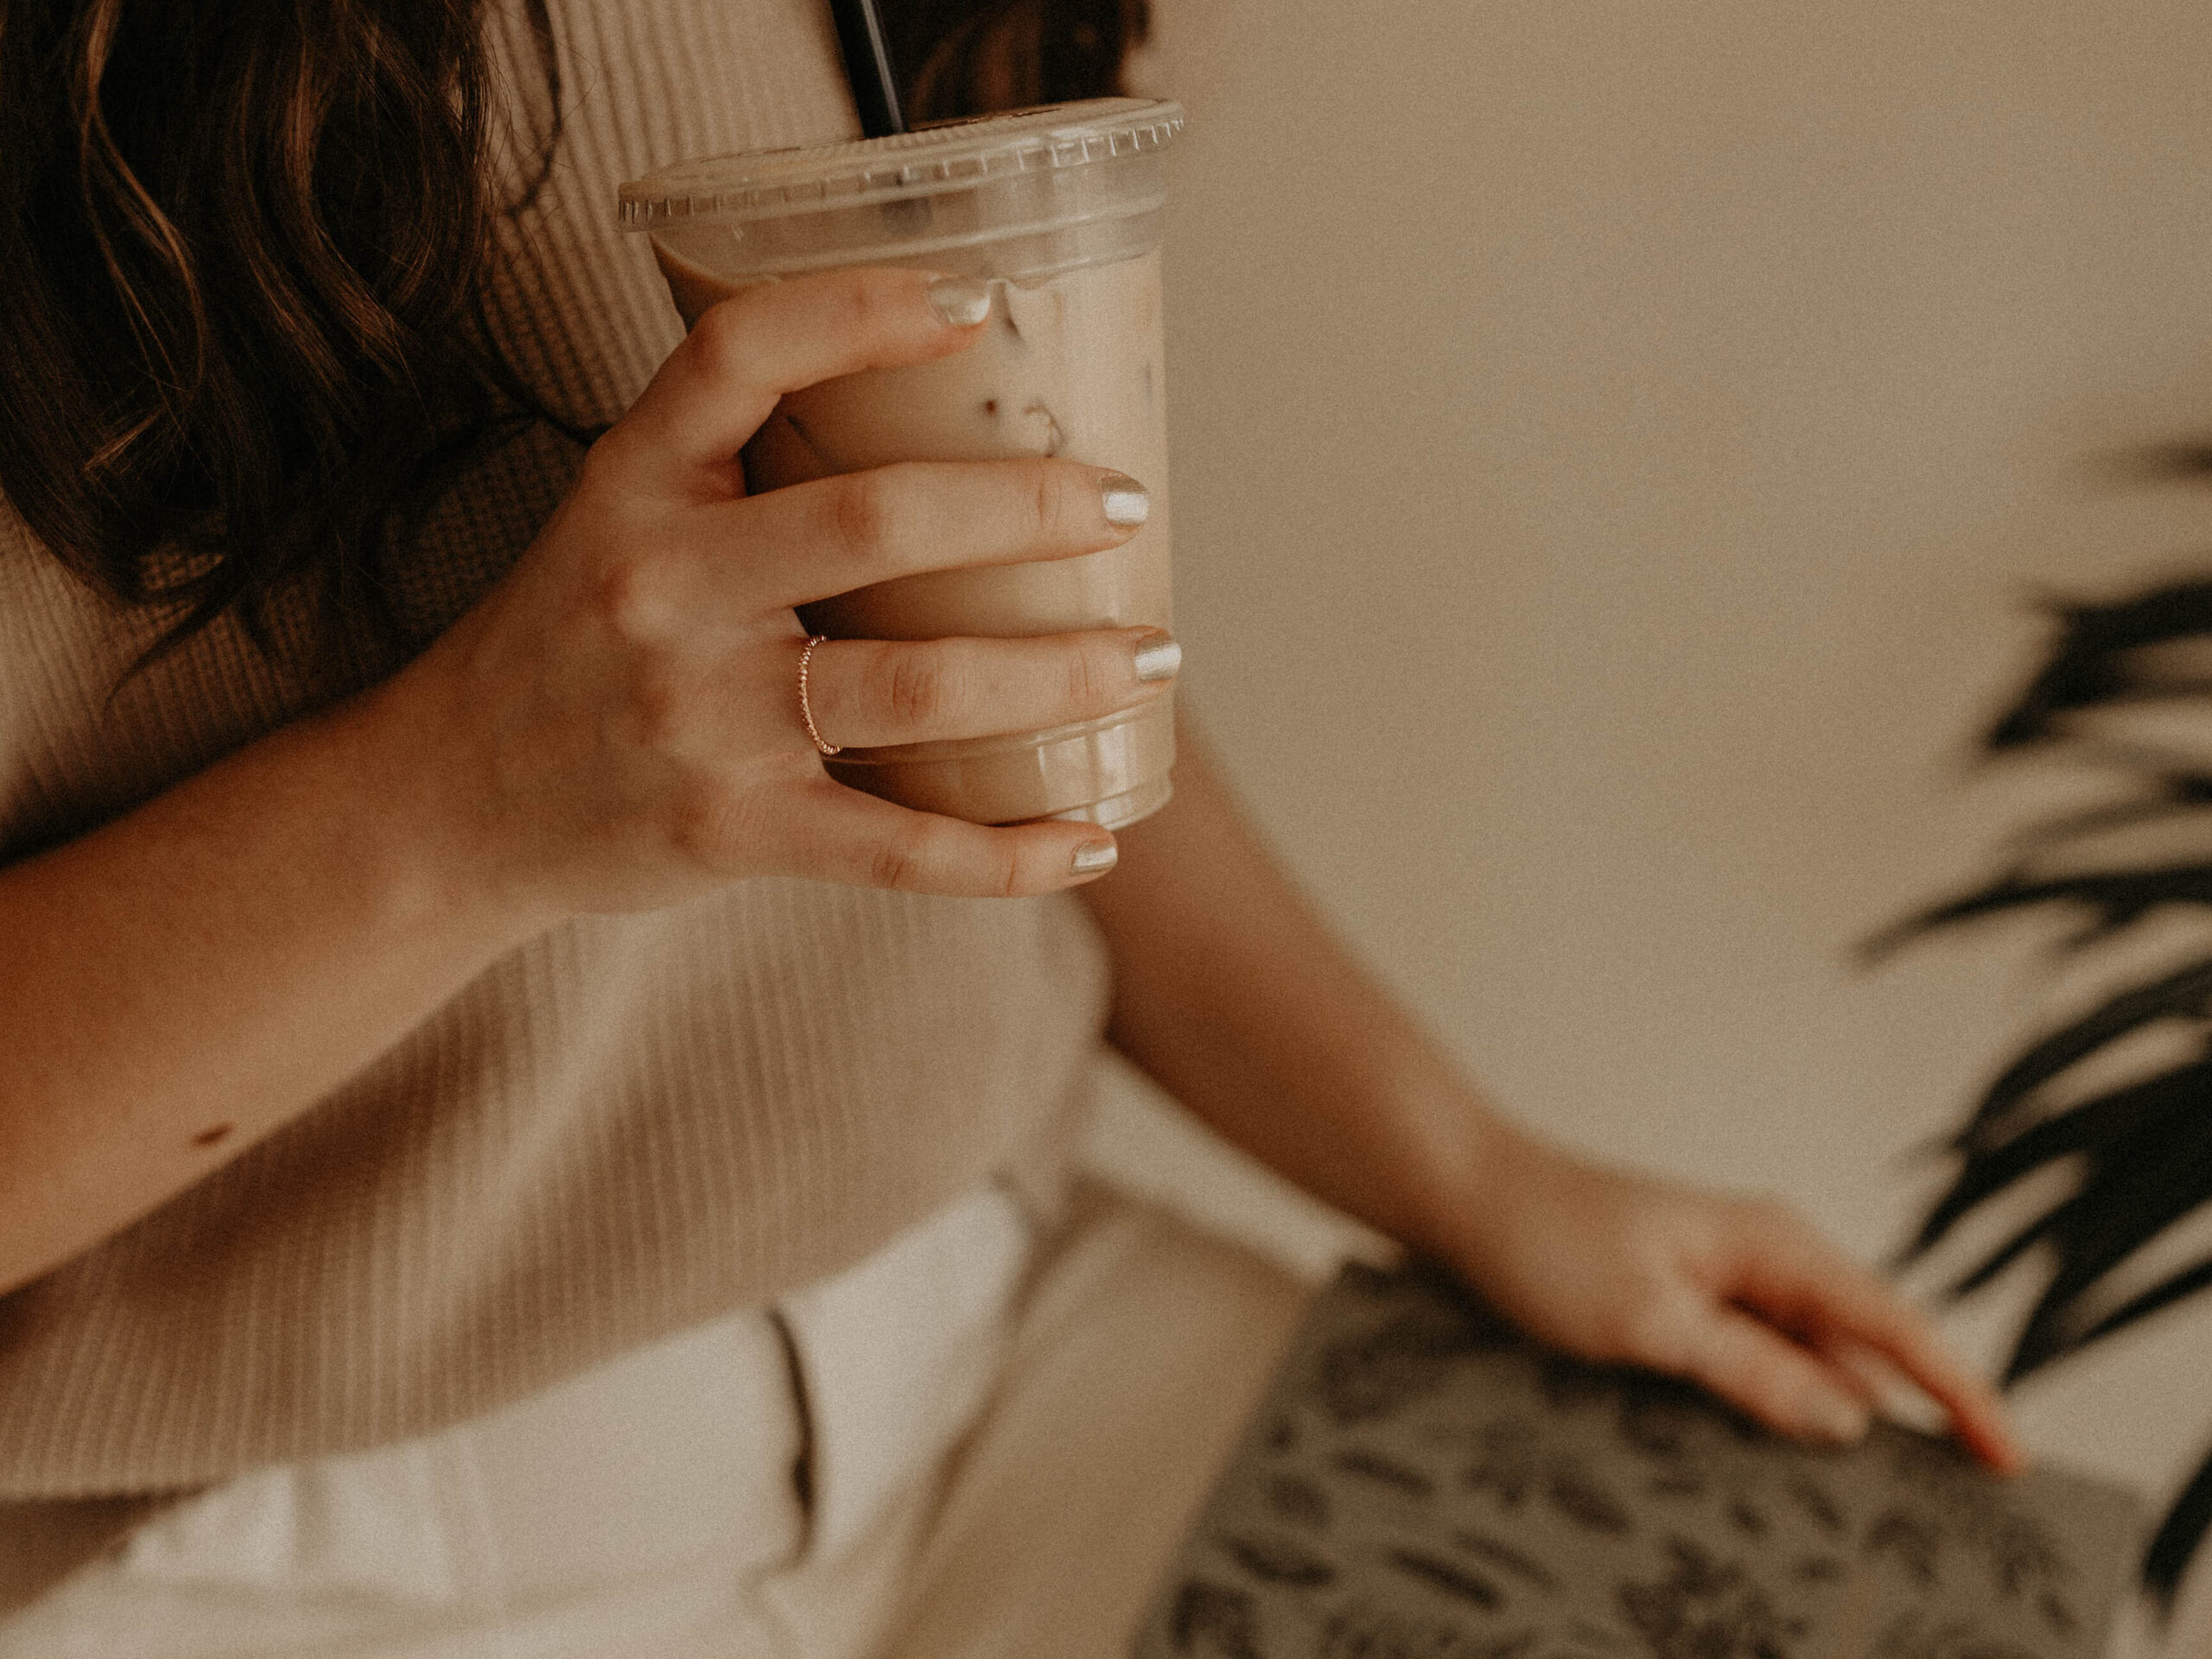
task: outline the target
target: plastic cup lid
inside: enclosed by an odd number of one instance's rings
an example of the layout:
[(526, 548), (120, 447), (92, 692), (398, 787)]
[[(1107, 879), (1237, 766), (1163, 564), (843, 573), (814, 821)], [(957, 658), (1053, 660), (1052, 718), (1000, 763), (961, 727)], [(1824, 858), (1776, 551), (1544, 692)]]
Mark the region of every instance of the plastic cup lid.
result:
[(1180, 105), (1166, 100), (1102, 99), (955, 121), (889, 137), (728, 155), (677, 163), (620, 187), (618, 218), (625, 229), (649, 230), (676, 222), (735, 222), (959, 190), (1009, 175), (1079, 166), (1160, 149), (1180, 132), (1185, 118)]

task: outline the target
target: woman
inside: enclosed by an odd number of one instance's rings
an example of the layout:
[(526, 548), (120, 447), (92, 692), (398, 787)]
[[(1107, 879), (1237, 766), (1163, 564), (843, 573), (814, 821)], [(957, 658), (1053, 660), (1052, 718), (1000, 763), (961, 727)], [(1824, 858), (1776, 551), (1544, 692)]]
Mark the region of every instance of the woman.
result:
[[(746, 498), (732, 456), (784, 390), (962, 350), (976, 333), (963, 294), (911, 271), (826, 273), (730, 301), (683, 340), (648, 262), (608, 222), (613, 184), (676, 156), (814, 140), (850, 130), (831, 30), (810, 0), (299, 4), (278, 16), (122, 0), (14, 4), (0, 16), (0, 282), (6, 283), (0, 745), (0, 1527), (16, 1580), (0, 1652), (1109, 1652), (1297, 1309), (1268, 1269), (1114, 1198), (1071, 1190), (1065, 1147), (1100, 1032), (1214, 1127), (1330, 1201), (1449, 1262), (1550, 1341), (1696, 1377), (1787, 1432), (1842, 1440), (1865, 1427), (1868, 1352), (1917, 1380), (1993, 1464), (2016, 1459), (1992, 1399), (1880, 1286), (1776, 1210), (1590, 1166), (1504, 1123), (1323, 934), (1245, 830), (1195, 743), (1170, 809), (1119, 840), (1069, 823), (984, 829), (896, 810), (830, 782), (801, 716), (795, 604), (904, 570), (1084, 554), (1125, 537), (1100, 470), (1054, 461), (899, 468)], [(824, 645), (810, 663), (810, 713), (830, 743), (880, 743), (1059, 724), (1158, 696), (1127, 632), (1037, 641)], [(1121, 60), (1120, 16), (917, 6), (912, 84), (950, 103), (1086, 92)]]

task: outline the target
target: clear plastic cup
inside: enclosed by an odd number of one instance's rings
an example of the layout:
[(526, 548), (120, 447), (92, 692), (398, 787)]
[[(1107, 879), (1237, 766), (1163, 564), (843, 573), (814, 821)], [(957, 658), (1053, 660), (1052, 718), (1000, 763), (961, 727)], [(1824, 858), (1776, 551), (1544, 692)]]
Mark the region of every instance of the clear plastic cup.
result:
[[(847, 264), (909, 266), (988, 280), (995, 289), (991, 324), (977, 345), (936, 364), (847, 376), (788, 396), (743, 453), (748, 487), (757, 491), (902, 461), (1062, 455), (1131, 474), (1152, 493), (1148, 522), (1122, 547), (1075, 559), (929, 573), (869, 587), (804, 608), (806, 626), (832, 638), (1014, 637), (1116, 626), (1173, 627), (1160, 241), (1163, 149), (1183, 126), (1174, 103), (1117, 98), (938, 125), (906, 135), (683, 162), (621, 187), (622, 224), (646, 233), (688, 327), (712, 303), (751, 283)], [(1052, 730), (844, 752), (824, 763), (839, 780), (903, 804), (992, 824), (1055, 817), (1126, 826), (1166, 803), (1174, 749), (1172, 693), (1133, 710)]]

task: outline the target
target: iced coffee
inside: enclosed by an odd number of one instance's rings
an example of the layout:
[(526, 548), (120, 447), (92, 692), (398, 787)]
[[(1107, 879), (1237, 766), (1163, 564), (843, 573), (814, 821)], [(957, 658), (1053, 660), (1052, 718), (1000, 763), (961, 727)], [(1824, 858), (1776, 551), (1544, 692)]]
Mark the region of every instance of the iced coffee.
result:
[[(1122, 547), (1071, 560), (924, 573), (826, 600), (802, 612), (809, 629), (835, 638), (1012, 637), (1106, 627), (1172, 627), (1159, 220), (1160, 148), (1182, 125), (1173, 104), (1115, 99), (948, 125), (888, 138), (687, 163), (623, 188), (624, 221), (647, 232), (686, 325), (715, 302), (750, 283), (831, 265), (898, 264), (988, 280), (993, 313), (982, 340), (935, 364), (846, 376), (787, 396), (744, 452), (748, 486), (756, 491), (903, 461), (1060, 455), (1134, 474), (1152, 492), (1147, 524)], [(1132, 710), (1053, 730), (844, 752), (825, 762), (840, 780), (909, 806), (993, 824), (1058, 817), (1125, 826), (1166, 803), (1173, 750), (1172, 693)]]

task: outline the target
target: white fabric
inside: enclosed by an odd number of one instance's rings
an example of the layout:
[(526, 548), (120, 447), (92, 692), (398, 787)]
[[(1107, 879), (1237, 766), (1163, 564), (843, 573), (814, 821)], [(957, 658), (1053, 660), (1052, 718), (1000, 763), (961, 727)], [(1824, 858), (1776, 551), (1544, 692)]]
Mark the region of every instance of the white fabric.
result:
[[(1031, 1241), (1012, 1199), (989, 1188), (952, 1205), (861, 1264), (798, 1298), (790, 1319), (808, 1390), (803, 1408), (774, 1318), (757, 1312), (723, 1318), (485, 1417), (385, 1449), (253, 1471), (168, 1511), (0, 1629), (0, 1659), (222, 1659), (308, 1654), (333, 1659), (689, 1659), (710, 1654), (840, 1659), (873, 1641), (888, 1613), (931, 1475), (975, 1414), (993, 1373)], [(833, 1618), (809, 1614), (819, 1594), (772, 1593), (779, 1578), (811, 1580), (827, 1568), (842, 1574)], [(793, 1478), (811, 1421), (820, 1499), (811, 1528)]]
[(812, 1538), (789, 1473), (804, 1440), (775, 1324), (761, 1316), (725, 1320), (463, 1427), (371, 1454), (264, 1471), (232, 1483), (142, 1529), (130, 1543), (0, 1626), (0, 1659), (1123, 1659), (1135, 1623), (1292, 1332), (1308, 1291), (1268, 1262), (1147, 1205), (1089, 1187), (1039, 1260), (997, 1193), (964, 1200), (852, 1272), (810, 1292), (794, 1320), (825, 1489)]
[(979, 1408), (1000, 1363), (1006, 1338), (1004, 1312), (1013, 1301), (1027, 1256), (1027, 1226), (1011, 1202), (995, 1193), (954, 1207), (933, 1224), (909, 1234), (898, 1246), (787, 1300), (782, 1306), (802, 1353), (814, 1440), (812, 1550), (836, 1558), (850, 1550), (887, 1507), (926, 1476)]

